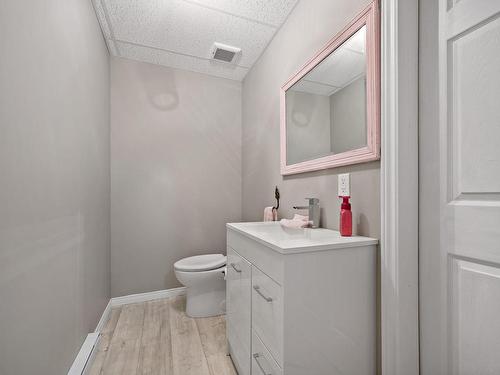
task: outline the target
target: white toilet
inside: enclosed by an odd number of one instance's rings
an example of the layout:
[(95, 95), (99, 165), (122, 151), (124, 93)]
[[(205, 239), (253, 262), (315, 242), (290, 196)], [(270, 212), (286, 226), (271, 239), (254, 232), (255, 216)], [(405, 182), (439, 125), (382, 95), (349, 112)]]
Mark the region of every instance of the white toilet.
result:
[(186, 314), (191, 317), (206, 317), (220, 315), (225, 313), (225, 282), (224, 277), (226, 262), (226, 256), (219, 254), (209, 254), (189, 257), (179, 260), (174, 264), (175, 274), (179, 282), (183, 285), (187, 287), (186, 306)]

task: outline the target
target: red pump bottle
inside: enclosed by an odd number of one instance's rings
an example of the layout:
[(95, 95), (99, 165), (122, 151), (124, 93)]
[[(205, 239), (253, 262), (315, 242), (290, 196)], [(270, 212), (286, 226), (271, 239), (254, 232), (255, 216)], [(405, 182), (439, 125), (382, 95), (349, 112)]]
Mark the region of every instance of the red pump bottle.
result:
[(349, 201), (350, 196), (342, 196), (343, 201), (341, 205), (339, 228), (341, 236), (352, 236), (352, 218), (351, 205)]

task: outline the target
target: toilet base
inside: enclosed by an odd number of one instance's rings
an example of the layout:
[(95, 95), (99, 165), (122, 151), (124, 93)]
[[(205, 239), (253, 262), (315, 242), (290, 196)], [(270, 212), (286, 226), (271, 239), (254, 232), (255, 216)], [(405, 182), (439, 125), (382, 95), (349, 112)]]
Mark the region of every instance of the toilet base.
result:
[[(191, 317), (197, 318), (215, 316), (225, 314), (226, 283), (224, 279), (225, 273), (225, 265), (218, 268), (200, 271), (186, 271), (175, 269), (175, 275), (179, 282), (187, 288), (186, 305), (186, 314)], [(186, 258), (182, 261), (190, 260), (192, 258)], [(195, 260), (202, 256), (197, 257), (191, 257)]]
[(190, 317), (197, 318), (221, 315), (225, 314), (225, 283), (223, 279), (221, 282), (221, 286), (215, 290), (213, 288), (208, 289), (201, 286), (199, 288), (195, 287), (187, 287), (186, 306), (186, 314)]

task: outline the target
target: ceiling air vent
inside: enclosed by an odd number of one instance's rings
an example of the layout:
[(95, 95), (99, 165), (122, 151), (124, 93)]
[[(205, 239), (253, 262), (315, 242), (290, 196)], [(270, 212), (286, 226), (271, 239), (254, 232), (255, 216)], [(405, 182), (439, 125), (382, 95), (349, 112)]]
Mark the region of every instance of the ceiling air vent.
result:
[(225, 62), (231, 63), (229, 62), (234, 62), (240, 53), (242, 49), (231, 46), (215, 42), (212, 51), (212, 59)]

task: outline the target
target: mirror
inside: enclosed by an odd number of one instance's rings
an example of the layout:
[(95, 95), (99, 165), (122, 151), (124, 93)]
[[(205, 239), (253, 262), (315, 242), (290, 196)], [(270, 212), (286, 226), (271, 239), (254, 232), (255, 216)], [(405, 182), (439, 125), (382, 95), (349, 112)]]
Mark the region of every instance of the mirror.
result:
[(379, 159), (379, 119), (379, 100), (378, 47), (377, 18), (376, 9), (372, 4), (340, 34), (336, 37), (298, 73), (283, 86), (281, 107), (282, 174), (292, 174)]
[(287, 164), (292, 164), (329, 155), (336, 154), (366, 146), (366, 55), (365, 51), (366, 37), (366, 24), (291, 87), (286, 92)]

